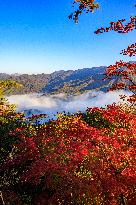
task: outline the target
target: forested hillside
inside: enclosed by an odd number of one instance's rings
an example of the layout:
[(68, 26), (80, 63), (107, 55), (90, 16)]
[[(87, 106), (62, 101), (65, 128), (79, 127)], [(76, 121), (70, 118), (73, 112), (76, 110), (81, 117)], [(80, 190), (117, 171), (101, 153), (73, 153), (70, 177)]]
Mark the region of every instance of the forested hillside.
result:
[(18, 89), (10, 89), (10, 90), (7, 94), (23, 94), (36, 93), (53, 94), (62, 93), (75, 94), (79, 94), (85, 92), (89, 90), (98, 90), (106, 92), (110, 88), (112, 84), (121, 79), (116, 76), (113, 76), (109, 79), (105, 79), (106, 66), (99, 66), (101, 67), (85, 68), (76, 70), (72, 70), (64, 71), (65, 70), (56, 71), (50, 74), (44, 74), (46, 73), (38, 74), (31, 74), (33, 75), (25, 74), (14, 74), (10, 75), (5, 73), (0, 73), (0, 80), (13, 80), (23, 85), (23, 86)]
[(43, 74), (45, 73), (35, 75), (21, 74), (22, 75), (16, 74), (9, 75), (4, 73), (0, 73), (0, 80), (5, 80), (3, 79), (9, 80), (13, 80), (23, 85), (20, 89), (11, 89), (9, 93), (10, 94), (18, 94), (37, 93), (42, 92), (46, 94), (49, 94), (60, 93), (60, 92), (72, 94), (76, 93), (76, 94), (84, 92), (88, 90), (96, 89), (100, 90), (107, 91), (107, 90), (109, 86), (109, 82), (113, 82), (108, 80), (107, 81), (103, 81), (104, 75), (106, 69), (105, 65), (100, 67), (87, 68), (76, 70), (72, 70), (64, 71), (64, 70), (53, 72), (55, 73), (47, 74)]
[(50, 75), (46, 74), (38, 74), (36, 75), (32, 74), (34, 75), (23, 74), (21, 75), (17, 74), (9, 75), (4, 73), (0, 73), (0, 80), (13, 80), (17, 82), (18, 82), (23, 85), (20, 89), (16, 89), (10, 90), (10, 94), (19, 94), (32, 93), (30, 92), (35, 93), (36, 91), (36, 93), (40, 92), (47, 83), (49, 81), (50, 77)]
[(24, 74), (18, 75), (20, 74), (7, 75), (9, 74), (0, 73), (0, 79), (14, 80), (19, 83), (23, 85), (20, 89), (16, 89), (10, 90), (10, 94), (20, 94), (33, 93), (37, 93), (42, 92), (46, 94), (60, 93), (61, 92), (74, 94), (72, 93), (81, 93), (85, 91), (99, 88), (98, 89), (106, 91), (110, 81), (109, 80), (105, 81), (103, 81), (104, 75), (106, 68), (105, 66), (100, 66), (102, 67), (97, 67), (80, 69), (73, 71), (75, 70), (70, 70), (66, 71), (62, 70), (60, 71), (56, 71), (50, 74), (31, 74), (33, 75)]

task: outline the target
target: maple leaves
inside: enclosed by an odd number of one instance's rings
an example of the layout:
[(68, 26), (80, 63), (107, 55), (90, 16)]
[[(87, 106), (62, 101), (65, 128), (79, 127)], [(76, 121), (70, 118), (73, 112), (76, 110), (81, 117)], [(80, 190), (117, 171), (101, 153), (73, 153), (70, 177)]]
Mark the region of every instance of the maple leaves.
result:
[[(106, 75), (108, 78), (112, 76), (120, 76), (121, 78), (121, 80), (125, 80), (129, 81), (129, 84), (124, 81), (122, 82), (117, 83), (113, 85), (112, 90), (119, 89), (124, 89), (128, 88), (130, 90), (135, 93), (136, 85), (135, 77), (136, 75), (136, 64), (133, 62), (124, 62), (121, 60), (117, 62), (113, 65), (108, 66), (106, 73)], [(94, 32), (97, 34), (99, 34), (104, 32), (108, 32), (112, 30), (113, 30), (119, 33), (127, 33), (135, 29), (136, 27), (136, 17), (130, 17), (130, 22), (125, 25), (123, 25), (123, 22), (127, 21), (125, 19), (119, 20), (116, 22), (112, 22), (110, 23), (110, 27), (104, 28), (103, 27)], [(128, 47), (128, 48), (121, 51), (121, 54), (125, 55), (134, 56), (136, 55), (136, 45), (135, 43), (129, 46)], [(131, 100), (132, 102), (132, 97)]]
[[(129, 90), (134, 93), (131, 97), (127, 99), (129, 102), (134, 104), (136, 101), (136, 93), (135, 95), (136, 89), (136, 63), (134, 62), (124, 62), (121, 60), (112, 65), (111, 65), (107, 67), (106, 76), (108, 78), (115, 77), (119, 77), (119, 82), (117, 82), (113, 84), (111, 89), (109, 90), (113, 90), (122, 89)], [(114, 31), (123, 34), (133, 31), (135, 28), (136, 30), (136, 16), (132, 17), (130, 17), (130, 21), (126, 24), (123, 23), (126, 21), (125, 19), (119, 20), (116, 22), (111, 22), (109, 27), (104, 28), (102, 27), (95, 31), (95, 34), (100, 34), (105, 32)], [(121, 51), (121, 54), (125, 55), (129, 55), (131, 57), (136, 55), (136, 43), (132, 44), (131, 44), (128, 48)]]
[[(134, 62), (125, 62), (121, 60), (112, 65), (108, 66), (107, 69), (106, 74), (105, 74), (107, 78), (110, 78), (116, 76), (116, 77), (118, 76), (120, 81), (113, 84), (111, 89), (110, 90), (124, 89), (129, 90), (134, 93), (128, 100), (131, 103), (135, 103), (136, 99), (136, 94), (135, 96), (136, 88), (136, 63)], [(132, 17), (131, 16), (129, 24), (123, 25), (123, 23), (125, 20), (126, 19), (120, 20), (119, 20), (116, 22), (112, 22), (110, 23), (110, 27), (104, 28), (103, 27), (94, 32), (97, 34), (99, 34), (104, 32), (108, 32), (112, 30), (113, 30), (119, 33), (127, 33), (135, 29), (136, 27), (136, 17)], [(136, 45), (135, 43), (129, 46), (128, 47), (128, 48), (121, 51), (121, 54), (125, 55), (134, 56), (136, 55)]]
[[(136, 132), (136, 118), (134, 114), (127, 109), (123, 109), (119, 106), (114, 104), (105, 108), (88, 108), (86, 112), (74, 115), (58, 114), (58, 118), (42, 125), (32, 123), (38, 116), (33, 116), (29, 119), (24, 119), (24, 115), (15, 113), (14, 110), (6, 111), (3, 109), (1, 114), (2, 118), (0, 118), (2, 138), (2, 160), (1, 173), (3, 181), (2, 185), (3, 189), (2, 193), (4, 198), (4, 202), (8, 203), (12, 203), (12, 198), (6, 195), (10, 192), (13, 197), (13, 201), (16, 200), (16, 203), (26, 203), (26, 200), (30, 199), (32, 204), (38, 203), (45, 204), (94, 204), (95, 201), (98, 204), (118, 204), (125, 200), (132, 203), (136, 185), (135, 177), (135, 170), (136, 164), (135, 160)], [(125, 62), (120, 62), (115, 65), (115, 70), (122, 66), (126, 66)], [(131, 71), (135, 65), (130, 64)], [(45, 117), (47, 115), (39, 115), (40, 118)], [(11, 107), (7, 103), (7, 109)], [(25, 198), (23, 194), (25, 189)]]
[(94, 2), (96, 1), (94, 0), (76, 0), (73, 2), (73, 6), (76, 4), (78, 4), (78, 8), (72, 13), (69, 15), (69, 19), (71, 19), (75, 21), (75, 23), (78, 23), (79, 15), (81, 15), (83, 12), (84, 10), (86, 13), (90, 12), (94, 12), (94, 10), (99, 8), (99, 4)]
[[(133, 62), (124, 62), (121, 60), (112, 65), (108, 66), (106, 73), (106, 78), (117, 77), (118, 77), (119, 81), (112, 85), (112, 88), (109, 90), (124, 89), (129, 90), (134, 93), (129, 99), (127, 99), (129, 102), (134, 104), (136, 100), (136, 94), (135, 96), (136, 88), (136, 64)], [(105, 28), (103, 27), (102, 27), (98, 29), (93, 33), (97, 34), (101, 34), (107, 32), (114, 31), (120, 34), (126, 34), (136, 29), (136, 16), (131, 16), (129, 21), (127, 22), (126, 23), (126, 19), (121, 19), (115, 22), (110, 22), (110, 26)], [(99, 5), (94, 2), (96, 1), (84, 0), (76, 0), (73, 4), (77, 3), (79, 4), (79, 8), (73, 15), (73, 13), (68, 17), (76, 22), (78, 22), (78, 16), (83, 13), (82, 12), (85, 8), (86, 12), (92, 12), (94, 9), (99, 8)], [(132, 43), (134, 44), (129, 45), (127, 49), (123, 49), (121, 52), (121, 54), (130, 56), (131, 57), (136, 55), (136, 43)]]
[[(112, 87), (111, 90), (122, 89), (127, 89), (133, 92), (134, 94), (127, 100), (131, 103), (135, 103), (136, 99), (135, 91), (136, 89), (136, 64), (133, 62), (127, 62), (129, 63), (123, 62), (122, 60), (117, 62), (113, 65), (108, 66), (106, 74), (107, 78), (116, 76), (120, 77), (120, 81), (115, 83)], [(127, 22), (126, 23), (126, 19), (122, 19), (115, 22), (110, 22), (110, 26), (105, 28), (103, 27), (102, 27), (98, 29), (93, 33), (97, 34), (101, 34), (107, 32), (114, 31), (121, 34), (126, 34), (136, 29), (136, 16), (131, 16), (129, 21)], [(77, 23), (78, 21), (78, 15), (82, 13), (82, 10), (86, 9), (88, 13), (93, 11), (95, 7), (92, 10), (88, 8), (92, 8), (92, 4), (94, 7), (94, 1), (84, 0), (78, 0), (74, 2), (80, 3), (79, 4), (79, 9), (77, 10), (77, 14), (75, 11), (75, 15), (70, 15), (69, 18), (75, 20)], [(128, 47), (128, 48), (121, 51), (121, 54), (125, 55), (129, 55), (131, 57), (136, 55), (136, 43), (134, 43), (129, 46)], [(99, 7), (98, 5), (97, 9)]]
[(107, 78), (111, 78), (115, 76), (118, 77), (119, 77), (119, 82), (117, 82), (113, 84), (111, 89), (109, 90), (113, 90), (122, 89), (129, 90), (134, 94), (128, 99), (131, 103), (135, 103), (135, 98), (136, 98), (135, 94), (136, 90), (136, 63), (132, 62), (128, 62), (121, 61), (117, 62), (115, 63), (117, 64), (111, 65), (108, 68), (107, 66), (106, 76)]
[(135, 177), (135, 152), (136, 132), (135, 134), (136, 118), (132, 112), (122, 110), (120, 106), (113, 104), (104, 109), (105, 108), (88, 108), (86, 112), (69, 116), (65, 115), (59, 115), (58, 119), (39, 126), (28, 124), (17, 127), (14, 131), (10, 132), (10, 138), (14, 136), (17, 139), (10, 145), (14, 148), (5, 159), (2, 166), (1, 172), (8, 176), (10, 180), (16, 171), (16, 176), (14, 176), (21, 189), (21, 188), (27, 190), (29, 196), (28, 183), (39, 189), (40, 195), (35, 199), (35, 194), (31, 194), (32, 200), (36, 200), (36, 203), (70, 204), (70, 203), (79, 204), (94, 204), (94, 201), (99, 204), (118, 204), (118, 200), (122, 196), (129, 200), (134, 192), (134, 188), (136, 184)]
[(133, 44), (132, 43), (129, 47), (128, 45), (128, 48), (121, 51), (121, 54), (125, 55), (129, 55), (131, 58), (131, 56), (135, 56), (136, 54), (136, 43)]
[(113, 31), (124, 34), (132, 31), (135, 29), (136, 29), (136, 16), (132, 17), (130, 17), (130, 21), (126, 24), (123, 23), (126, 22), (126, 19), (122, 19), (117, 21), (118, 22), (110, 22), (110, 26), (105, 28), (103, 27), (102, 27), (98, 29), (93, 33), (98, 34), (106, 32)]

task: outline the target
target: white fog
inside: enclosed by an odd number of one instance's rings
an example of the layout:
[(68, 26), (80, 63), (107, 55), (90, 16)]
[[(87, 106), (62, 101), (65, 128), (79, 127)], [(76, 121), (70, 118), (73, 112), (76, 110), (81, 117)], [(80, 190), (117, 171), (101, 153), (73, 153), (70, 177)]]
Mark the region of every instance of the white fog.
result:
[(50, 116), (50, 117), (57, 113), (58, 112), (63, 112), (63, 111), (72, 113), (75, 112), (81, 111), (85, 111), (87, 107), (104, 107), (109, 104), (121, 102), (120, 97), (120, 95), (130, 95), (130, 93), (123, 91), (117, 91), (113, 92), (114, 91), (105, 93), (101, 92), (90, 92), (86, 93), (76, 96), (67, 96), (64, 94), (53, 95), (49, 96), (45, 96), (37, 94), (19, 95), (13, 95), (8, 97), (9, 102), (17, 105), (17, 111), (26, 111), (27, 116), (29, 116), (32, 114), (46, 114)]

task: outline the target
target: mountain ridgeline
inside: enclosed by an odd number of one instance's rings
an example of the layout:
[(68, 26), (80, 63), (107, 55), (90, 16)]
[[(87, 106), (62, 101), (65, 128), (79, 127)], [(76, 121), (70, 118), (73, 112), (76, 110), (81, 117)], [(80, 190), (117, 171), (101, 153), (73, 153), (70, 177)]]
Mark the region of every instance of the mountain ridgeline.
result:
[(0, 80), (13, 80), (23, 85), (20, 89), (11, 89), (9, 93), (5, 93), (8, 94), (20, 94), (39, 93), (43, 93), (46, 95), (61, 93), (74, 94), (78, 94), (89, 91), (90, 90), (98, 90), (106, 92), (109, 88), (113, 82), (115, 80), (103, 80), (105, 71), (106, 71), (106, 67), (104, 66), (100, 66), (102, 67), (85, 68), (76, 70), (72, 70), (64, 71), (65, 70), (56, 71), (50, 74), (30, 74), (32, 75), (25, 74), (12, 74), (12, 75), (4, 73), (0, 73)]

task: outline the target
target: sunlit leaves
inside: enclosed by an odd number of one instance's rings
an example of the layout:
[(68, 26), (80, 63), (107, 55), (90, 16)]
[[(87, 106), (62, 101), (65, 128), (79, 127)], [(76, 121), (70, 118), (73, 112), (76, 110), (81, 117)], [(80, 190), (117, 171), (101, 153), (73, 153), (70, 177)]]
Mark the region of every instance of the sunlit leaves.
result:
[(78, 7), (77, 8), (74, 12), (69, 15), (69, 19), (71, 19), (75, 21), (75, 23), (78, 23), (79, 18), (79, 14), (80, 16), (83, 12), (90, 13), (88, 12), (93, 12), (97, 9), (99, 8), (99, 4), (94, 1), (96, 0), (75, 0), (73, 3), (73, 7), (76, 6), (74, 7)]
[(136, 54), (136, 43), (133, 44), (132, 43), (129, 47), (128, 45), (128, 48), (121, 51), (121, 54), (125, 55), (129, 55), (131, 58), (131, 56), (135, 56)]
[(18, 88), (22, 87), (22, 85), (12, 80), (0, 80), (0, 97), (4, 95), (3, 94), (7, 93), (5, 92), (10, 92), (10, 89), (14, 88)]
[(110, 22), (110, 26), (105, 28), (103, 27), (102, 27), (95, 31), (95, 34), (98, 34), (106, 32), (113, 31), (124, 34), (127, 33), (128, 33), (134, 30), (135, 28), (136, 30), (136, 17), (134, 16), (135, 17), (130, 17), (130, 21), (129, 22), (125, 24), (124, 22), (126, 22), (126, 19), (122, 19), (117, 21), (118, 22)]
[[(19, 126), (13, 131), (9, 133), (9, 137), (15, 137), (20, 141), (15, 141), (10, 145), (13, 147), (10, 153), (5, 158), (1, 171), (10, 174), (10, 179), (15, 169), (17, 173), (16, 176), (20, 185), (24, 187), (28, 184), (33, 184), (34, 187), (43, 187), (39, 191), (42, 197), (38, 197), (36, 200), (48, 201), (48, 203), (63, 204), (75, 203), (81, 204), (85, 203), (94, 204), (94, 200), (98, 204), (113, 204), (117, 204), (121, 194), (129, 199), (130, 195), (134, 193), (135, 181), (135, 149), (136, 135), (135, 131), (136, 119), (133, 112), (127, 111), (114, 104), (105, 108), (88, 108), (85, 115), (81, 113), (73, 115), (59, 114), (57, 120), (53, 120), (45, 124), (41, 125), (28, 124)], [(45, 190), (46, 195), (42, 196), (42, 189)]]
[[(107, 78), (115, 77), (114, 78), (118, 77), (119, 81), (113, 84), (111, 89), (109, 90), (113, 90), (122, 89), (129, 90), (134, 93), (128, 100), (128, 101), (133, 104), (135, 103), (136, 95), (135, 97), (136, 89), (136, 66), (135, 62), (127, 62), (119, 61), (112, 65), (108, 66), (106, 73)], [(113, 31), (117, 32), (121, 34), (125, 34), (130, 32), (136, 29), (136, 16), (132, 17), (130, 17), (130, 21), (128, 23), (124, 23), (126, 22), (126, 19), (122, 19), (117, 21), (118, 22), (110, 22), (110, 26), (105, 28), (103, 27), (100, 28), (95, 31), (95, 34), (100, 34), (106, 32)], [(121, 54), (125, 55), (129, 55), (131, 57), (136, 55), (136, 44), (134, 43), (135, 44), (131, 44), (128, 48), (121, 51)]]

